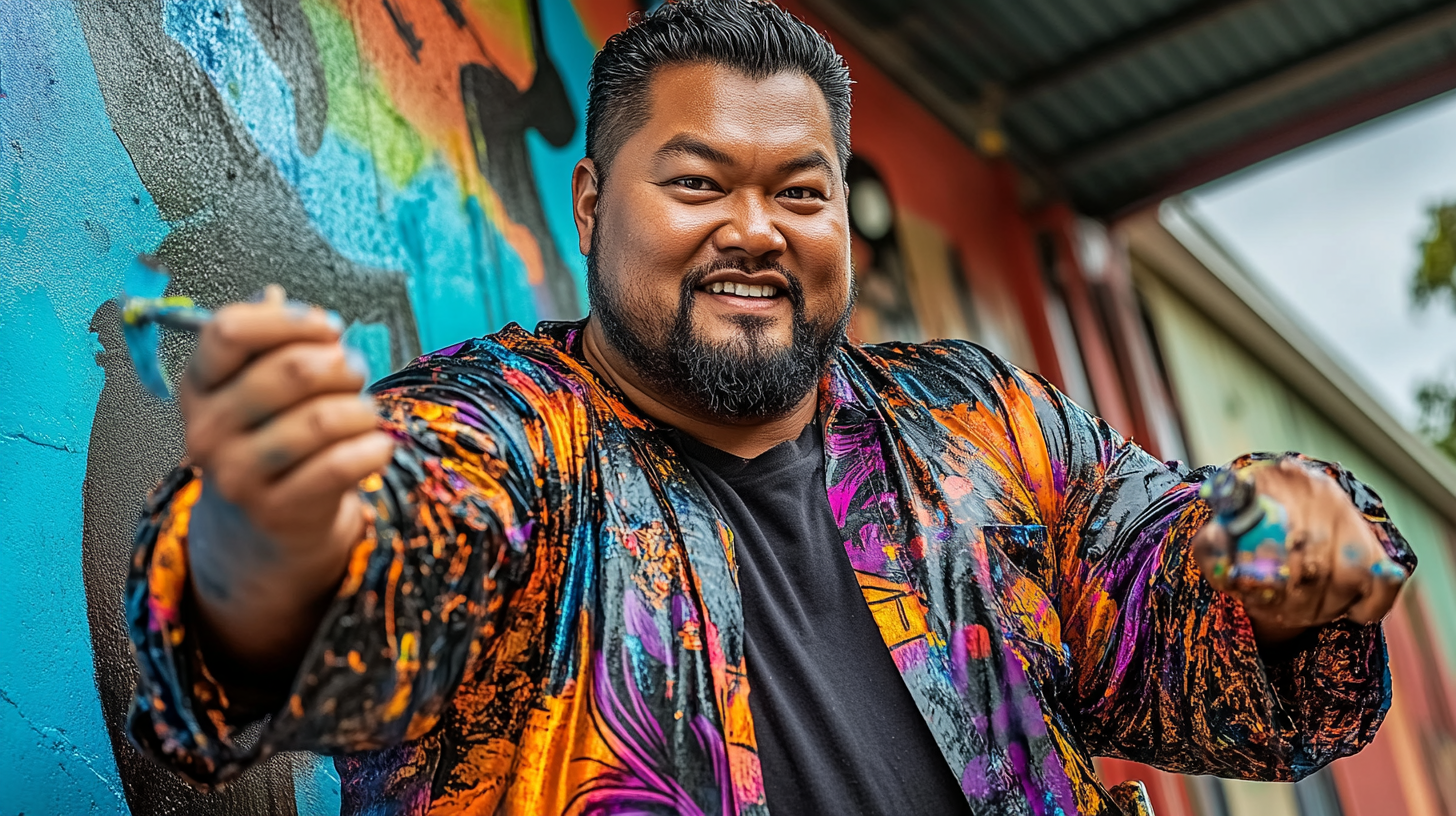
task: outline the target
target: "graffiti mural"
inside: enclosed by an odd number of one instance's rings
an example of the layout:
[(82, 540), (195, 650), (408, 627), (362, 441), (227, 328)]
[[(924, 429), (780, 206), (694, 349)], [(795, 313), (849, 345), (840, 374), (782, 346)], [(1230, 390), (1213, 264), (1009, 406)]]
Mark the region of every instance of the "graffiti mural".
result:
[[(126, 359), (111, 301), (134, 254), (151, 252), (171, 271), (170, 290), (211, 306), (247, 297), (269, 282), (280, 282), (292, 296), (336, 309), (350, 326), (346, 336), (381, 374), (421, 352), (518, 322), (583, 314), (585, 285), (569, 207), (569, 170), (582, 153), (585, 86), (595, 48), (640, 5), (626, 0), (50, 0), (11, 4), (0, 18), (0, 147), (6, 158), (0, 201), (0, 254), (9, 283), (0, 294), (0, 530), (0, 602), (9, 625), (0, 667), (0, 812), (42, 814), (338, 813), (338, 782), (330, 761), (301, 755), (275, 757), (223, 793), (202, 797), (136, 755), (121, 730), (134, 679), (119, 602), (133, 525), (146, 492), (182, 453), (177, 413), (141, 390)], [(172, 337), (162, 351), (169, 370), (179, 369), (188, 347)]]

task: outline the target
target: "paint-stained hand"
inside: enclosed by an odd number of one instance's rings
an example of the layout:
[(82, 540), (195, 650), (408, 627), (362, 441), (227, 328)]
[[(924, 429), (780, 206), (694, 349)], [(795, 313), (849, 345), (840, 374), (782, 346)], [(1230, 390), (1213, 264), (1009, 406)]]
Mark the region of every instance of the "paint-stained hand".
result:
[(1408, 574), (1388, 556), (1370, 525), (1337, 482), (1325, 473), (1289, 457), (1250, 465), (1247, 470), (1266, 510), (1264, 521), (1234, 541), (1224, 525), (1213, 519), (1194, 537), (1193, 550), (1201, 572), (1212, 586), (1241, 600), (1262, 645), (1269, 645), (1293, 638), (1307, 630), (1344, 617), (1361, 624), (1379, 621), (1390, 611)]
[(336, 315), (288, 301), (281, 287), (269, 286), (261, 302), (234, 304), (220, 310), (204, 329), (179, 390), (189, 459), (203, 472), (203, 494), (192, 515), (188, 547), (194, 591), (212, 637), (234, 661), (281, 669), (295, 658), (315, 627), (306, 625), (341, 580), (350, 548), (363, 536), (364, 512), (356, 484), (388, 463), (393, 450), (393, 439), (378, 428), (373, 400), (359, 394), (368, 373), (362, 359), (341, 343), (342, 326)]

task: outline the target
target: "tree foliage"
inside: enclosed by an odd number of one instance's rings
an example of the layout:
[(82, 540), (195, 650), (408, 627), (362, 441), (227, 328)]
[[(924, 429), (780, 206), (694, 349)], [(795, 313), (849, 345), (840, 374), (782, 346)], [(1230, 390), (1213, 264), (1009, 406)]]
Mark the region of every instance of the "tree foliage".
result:
[(1456, 201), (1433, 207), (1429, 210), (1430, 225), (1429, 231), (1421, 246), (1421, 262), (1413, 282), (1413, 296), (1417, 305), (1425, 306), (1438, 299), (1446, 299), (1456, 309)]
[(1424, 437), (1449, 457), (1456, 459), (1456, 383), (1435, 380), (1422, 383), (1417, 390), (1416, 399), (1421, 413), (1419, 430)]
[[(1429, 230), (1421, 245), (1421, 261), (1412, 283), (1412, 295), (1417, 307), (1427, 307), (1434, 302), (1443, 301), (1456, 311), (1456, 202), (1448, 202), (1431, 208), (1429, 212)], [(1419, 430), (1433, 445), (1456, 460), (1456, 379), (1426, 381), (1418, 387), (1416, 398), (1420, 413)]]

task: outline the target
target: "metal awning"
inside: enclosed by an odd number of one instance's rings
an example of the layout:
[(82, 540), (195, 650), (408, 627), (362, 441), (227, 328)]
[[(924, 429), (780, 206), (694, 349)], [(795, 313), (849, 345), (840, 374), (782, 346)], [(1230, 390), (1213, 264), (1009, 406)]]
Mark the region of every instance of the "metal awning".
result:
[(1456, 87), (1456, 0), (805, 0), (805, 5), (974, 145), (986, 128), (1004, 128), (1012, 155), (1036, 175), (1059, 188), (1084, 212), (1107, 218)]

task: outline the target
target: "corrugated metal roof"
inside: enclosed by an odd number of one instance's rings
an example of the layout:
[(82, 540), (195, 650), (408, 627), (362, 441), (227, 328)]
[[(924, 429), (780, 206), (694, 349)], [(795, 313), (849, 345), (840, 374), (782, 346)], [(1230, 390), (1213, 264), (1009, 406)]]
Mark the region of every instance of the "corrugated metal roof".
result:
[[(1015, 156), (1091, 214), (1109, 216), (1456, 86), (1456, 0), (804, 0), (838, 35), (847, 37), (970, 141), (984, 124), (999, 117)], [(998, 111), (984, 103), (1001, 98)]]

